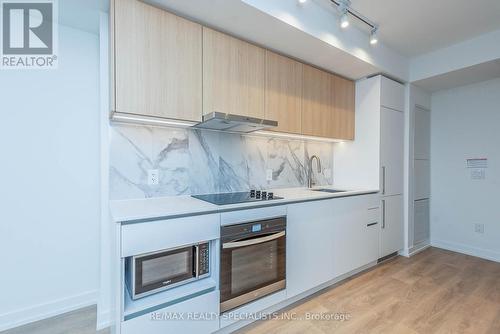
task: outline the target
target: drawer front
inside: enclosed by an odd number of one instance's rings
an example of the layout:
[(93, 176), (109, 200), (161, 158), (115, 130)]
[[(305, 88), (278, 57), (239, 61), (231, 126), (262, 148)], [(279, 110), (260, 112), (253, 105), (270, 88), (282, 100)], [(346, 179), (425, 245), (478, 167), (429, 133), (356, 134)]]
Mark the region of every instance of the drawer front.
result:
[(141, 334), (145, 333), (152, 334), (181, 333), (211, 333), (219, 329), (219, 290), (211, 292), (153, 312), (147, 313), (141, 316), (125, 321), (121, 323), (121, 334)]
[(272, 206), (260, 208), (241, 210), (232, 211), (221, 214), (221, 225), (228, 225), (237, 224), (262, 220), (279, 217), (286, 216), (287, 212), (287, 207), (284, 205), (280, 205), (278, 206)]
[(188, 217), (175, 219), (154, 221), (126, 225), (122, 225), (121, 234), (122, 257), (126, 257), (176, 247), (219, 238), (220, 218), (220, 214), (205, 215)]

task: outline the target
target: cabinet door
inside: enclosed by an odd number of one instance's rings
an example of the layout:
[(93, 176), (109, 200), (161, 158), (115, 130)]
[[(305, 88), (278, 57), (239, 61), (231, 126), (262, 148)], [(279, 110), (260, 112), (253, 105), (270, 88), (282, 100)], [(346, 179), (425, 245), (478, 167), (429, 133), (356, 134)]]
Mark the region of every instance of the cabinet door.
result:
[(381, 214), (380, 250), (379, 257), (381, 258), (398, 251), (402, 249), (404, 244), (403, 235), (403, 195), (398, 195), (396, 196), (382, 197)]
[(413, 244), (415, 245), (419, 243), (424, 241), (428, 241), (430, 237), (430, 225), (429, 200), (425, 199), (425, 200), (414, 201), (414, 237)]
[(303, 94), (302, 115), (302, 133), (306, 135), (325, 137), (333, 137), (334, 133), (333, 120), (333, 114), (334, 110), (333, 101), (333, 82), (332, 75), (308, 65), (303, 65), (303, 86), (302, 90)]
[(334, 75), (332, 77), (334, 82), (333, 87), (333, 101), (334, 105), (333, 126), (333, 138), (352, 140), (354, 139), (355, 123), (355, 86), (354, 82)]
[[(121, 334), (134, 334), (143, 333), (154, 334), (177, 333), (213, 333), (219, 329), (219, 292), (218, 290), (195, 297), (180, 302), (155, 311), (149, 312), (126, 321), (121, 322)], [(169, 320), (168, 316), (172, 317)]]
[(120, 0), (114, 2), (114, 90), (115, 111), (161, 117), (195, 121), (201, 121), (202, 95), (202, 51), (201, 47), (202, 29), (200, 25), (184, 19), (162, 10), (146, 4), (137, 0)]
[(414, 200), (426, 199), (430, 197), (430, 160), (414, 160)]
[(265, 118), (278, 121), (278, 127), (271, 129), (276, 131), (301, 134), (301, 129), (302, 89), (303, 65), (295, 60), (279, 55), (270, 51), (266, 51), (266, 57)]
[(398, 195), (403, 193), (404, 169), (404, 113), (383, 107), (381, 107), (380, 141), (381, 159), (381, 188), (382, 195), (387, 196)]
[(336, 203), (335, 210), (335, 224), (333, 260), (335, 277), (348, 273), (354, 270), (377, 260), (379, 252), (379, 224), (380, 220), (379, 201), (378, 196), (360, 196), (358, 197), (335, 199)]
[(414, 146), (414, 159), (430, 159), (430, 112), (417, 107), (415, 109), (415, 123)]
[(335, 200), (326, 200), (322, 201), (310, 202), (289, 205), (287, 213), (287, 299), (317, 286), (334, 278), (334, 271), (332, 258), (334, 238), (334, 220), (333, 216), (334, 210)]
[(256, 46), (208, 28), (203, 27), (203, 113), (207, 114), (215, 111), (259, 118), (264, 118), (265, 54), (265, 50)]
[(405, 89), (403, 85), (393, 80), (387, 78), (381, 75), (381, 105), (386, 107), (400, 111), (404, 111), (405, 95)]

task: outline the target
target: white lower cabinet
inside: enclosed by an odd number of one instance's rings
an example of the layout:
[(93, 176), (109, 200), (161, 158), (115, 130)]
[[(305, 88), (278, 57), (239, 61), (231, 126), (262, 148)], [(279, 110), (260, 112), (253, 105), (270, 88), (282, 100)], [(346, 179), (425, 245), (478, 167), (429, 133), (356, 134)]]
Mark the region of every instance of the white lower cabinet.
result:
[(336, 199), (325, 200), (288, 205), (287, 220), (287, 232), (286, 236), (287, 250), (287, 299), (317, 286), (330, 280), (334, 277), (333, 265), (331, 260), (333, 252), (334, 224), (334, 208)]
[(336, 204), (335, 209), (335, 221), (333, 261), (335, 277), (348, 273), (354, 270), (377, 260), (378, 259), (380, 214), (379, 213), (379, 197), (375, 196), (363, 196), (339, 199)]
[(379, 199), (378, 195), (366, 195), (331, 199), (290, 205), (288, 208), (287, 219), (287, 298), (292, 297), (377, 260), (379, 247), (379, 228), (380, 222)]
[(381, 202), (381, 216), (380, 239), (380, 250), (379, 257), (381, 258), (401, 250), (404, 244), (403, 237), (404, 233), (403, 220), (403, 195), (397, 195), (395, 196), (382, 197)]
[(219, 291), (217, 290), (181, 302), (128, 320), (121, 323), (121, 334), (140, 334), (144, 333), (153, 334), (186, 333), (211, 333), (219, 329)]

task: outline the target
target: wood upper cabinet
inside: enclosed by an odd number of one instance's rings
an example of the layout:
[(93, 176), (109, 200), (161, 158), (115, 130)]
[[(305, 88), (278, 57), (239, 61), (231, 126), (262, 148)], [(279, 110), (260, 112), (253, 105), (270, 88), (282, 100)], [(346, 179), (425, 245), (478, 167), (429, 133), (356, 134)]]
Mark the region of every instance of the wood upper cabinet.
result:
[(195, 23), (138, 0), (111, 0), (111, 26), (112, 78), (111, 111), (199, 122), (204, 115), (215, 111), (278, 121), (278, 126), (273, 131), (341, 139), (354, 139), (354, 83), (329, 73)]
[(333, 82), (331, 74), (308, 65), (303, 65), (302, 112), (302, 134), (314, 136), (327, 137), (333, 137)]
[(265, 118), (278, 121), (278, 127), (271, 129), (275, 131), (300, 134), (302, 129), (302, 121), (301, 117), (302, 109), (302, 94), (303, 64), (292, 59), (288, 58), (267, 50), (266, 53), (266, 71), (265, 94)]
[(117, 0), (112, 2), (113, 9), (112, 22), (112, 34), (114, 42), (114, 105), (114, 111), (185, 120), (200, 121), (202, 116), (202, 26), (137, 0)]
[(203, 27), (203, 113), (207, 114), (215, 111), (261, 118), (265, 116), (264, 106), (265, 66), (265, 50), (259, 47), (211, 29)]
[(334, 111), (333, 122), (333, 138), (354, 140), (355, 124), (355, 85), (353, 81), (345, 79), (341, 77), (333, 75), (333, 96)]
[(354, 139), (354, 82), (304, 64), (303, 79), (302, 112), (302, 134), (314, 136), (351, 140)]

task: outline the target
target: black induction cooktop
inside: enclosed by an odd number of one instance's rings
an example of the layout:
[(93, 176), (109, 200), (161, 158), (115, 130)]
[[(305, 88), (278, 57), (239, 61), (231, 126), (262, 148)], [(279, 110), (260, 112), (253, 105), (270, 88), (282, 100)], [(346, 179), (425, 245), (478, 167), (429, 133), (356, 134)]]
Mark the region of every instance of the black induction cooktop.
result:
[(242, 203), (251, 202), (266, 201), (278, 199), (284, 199), (281, 197), (277, 197), (271, 192), (251, 190), (252, 191), (246, 192), (223, 193), (200, 195), (192, 195), (192, 197), (214, 204), (219, 205), (224, 205)]

